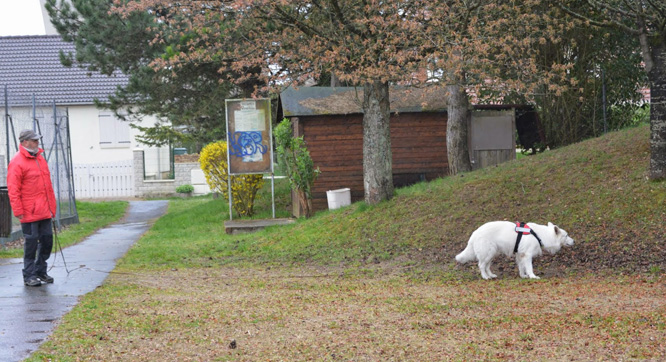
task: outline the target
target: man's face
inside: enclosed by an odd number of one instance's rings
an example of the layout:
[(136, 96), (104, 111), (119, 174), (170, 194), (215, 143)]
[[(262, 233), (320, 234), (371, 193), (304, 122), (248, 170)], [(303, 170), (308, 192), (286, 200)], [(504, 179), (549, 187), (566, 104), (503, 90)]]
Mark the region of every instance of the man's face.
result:
[(30, 149), (37, 149), (39, 146), (39, 140), (25, 140), (21, 143), (25, 148)]

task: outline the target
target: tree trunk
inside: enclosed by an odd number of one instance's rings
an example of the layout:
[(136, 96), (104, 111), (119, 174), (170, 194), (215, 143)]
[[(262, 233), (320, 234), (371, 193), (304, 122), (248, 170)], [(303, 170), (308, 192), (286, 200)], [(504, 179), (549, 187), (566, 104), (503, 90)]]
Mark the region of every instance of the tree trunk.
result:
[(372, 81), (364, 84), (363, 115), (363, 165), (365, 202), (371, 205), (393, 198), (392, 164), (392, 157), (390, 131), (389, 87), (388, 82)]
[(447, 88), (448, 99), (447, 118), (447, 133), (446, 140), (449, 175), (455, 175), (462, 172), (467, 172), (472, 170), (469, 153), (468, 144), (468, 134), (469, 120), (471, 116), (469, 105), (468, 96), (464, 88), (459, 85), (449, 85)]
[(313, 211), (312, 202), (311, 198), (308, 198), (304, 190), (299, 189), (297, 191), (296, 190), (299, 201), (299, 203), (301, 207), (306, 218), (311, 218), (309, 217), (313, 216)]
[(342, 85), (342, 84), (337, 77), (334, 72), (332, 72), (330, 73), (331, 77), (330, 87), (341, 87)]
[(650, 158), (649, 177), (652, 180), (666, 180), (666, 44), (663, 40), (659, 45), (652, 46), (652, 53), (653, 67), (648, 73), (648, 77), (650, 85), (651, 108), (650, 109), (650, 127), (651, 131), (650, 146), (651, 154)]

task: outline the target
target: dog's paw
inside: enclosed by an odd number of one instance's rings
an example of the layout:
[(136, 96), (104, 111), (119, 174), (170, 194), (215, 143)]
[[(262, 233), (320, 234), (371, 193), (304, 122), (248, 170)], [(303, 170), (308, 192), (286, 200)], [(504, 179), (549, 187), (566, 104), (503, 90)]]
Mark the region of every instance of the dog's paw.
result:
[(539, 279), (541, 278), (535, 275), (532, 275), (528, 277), (531, 279)]

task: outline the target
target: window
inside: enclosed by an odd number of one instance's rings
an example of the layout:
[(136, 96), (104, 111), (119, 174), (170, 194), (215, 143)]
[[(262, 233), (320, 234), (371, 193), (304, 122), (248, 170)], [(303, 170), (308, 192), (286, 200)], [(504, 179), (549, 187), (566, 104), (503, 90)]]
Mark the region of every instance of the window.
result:
[(112, 112), (104, 111), (100, 111), (99, 116), (100, 143), (100, 147), (105, 148), (128, 148), (131, 144), (130, 137), (129, 122), (119, 120)]

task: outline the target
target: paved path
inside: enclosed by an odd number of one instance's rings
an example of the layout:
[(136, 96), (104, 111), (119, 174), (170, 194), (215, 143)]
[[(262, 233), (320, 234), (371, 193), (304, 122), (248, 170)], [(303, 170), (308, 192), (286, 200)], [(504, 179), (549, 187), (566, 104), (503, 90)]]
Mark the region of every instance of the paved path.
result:
[(79, 244), (64, 249), (63, 253), (70, 273), (66, 272), (60, 252), (56, 256), (52, 254), (48, 262), (51, 269), (48, 273), (55, 278), (55, 284), (45, 284), (40, 287), (24, 287), (22, 275), (23, 259), (0, 259), (0, 361), (19, 361), (26, 358), (39, 347), (52, 330), (59, 319), (76, 305), (78, 298), (100, 286), (110, 271), (114, 269), (117, 260), (147, 231), (154, 221), (166, 212), (168, 201), (131, 201), (127, 215), (122, 222), (100, 230)]

